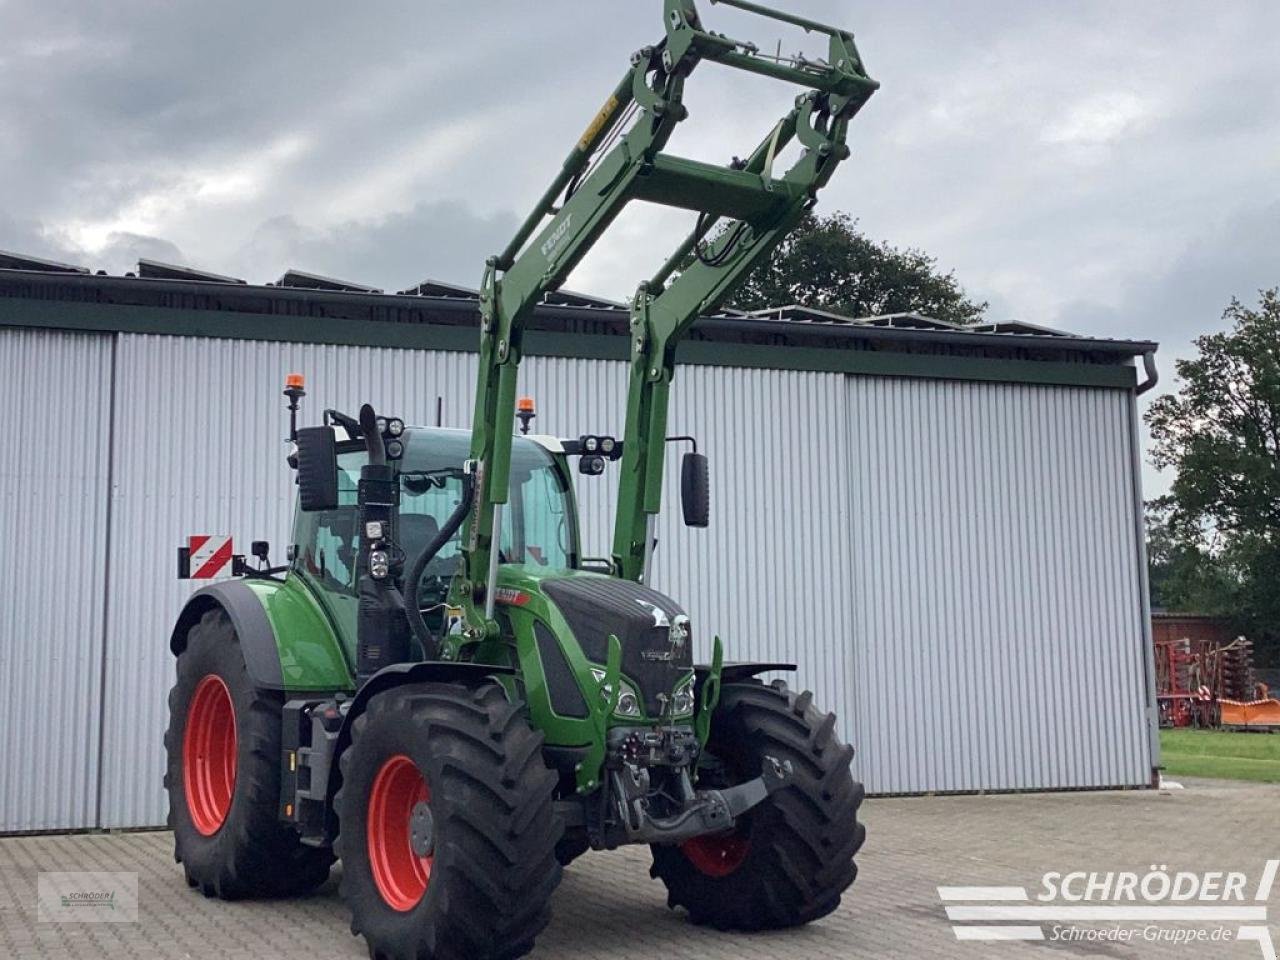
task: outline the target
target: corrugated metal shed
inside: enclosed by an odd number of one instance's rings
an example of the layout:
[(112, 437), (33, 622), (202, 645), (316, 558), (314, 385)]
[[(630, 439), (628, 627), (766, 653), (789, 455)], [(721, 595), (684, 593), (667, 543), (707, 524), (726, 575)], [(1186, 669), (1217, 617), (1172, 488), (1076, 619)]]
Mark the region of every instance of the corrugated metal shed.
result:
[(854, 563), (853, 681), (849, 701), (861, 750), (857, 761), (869, 788), (878, 792), (1004, 790), (1147, 784), (1152, 761), (1146, 718), (1148, 645), (1145, 636), (1129, 430), (1133, 398), (1125, 392), (1006, 384), (963, 384), (888, 378), (849, 378), (848, 490)]
[(96, 826), (100, 746), (101, 682), (108, 522), (109, 422), (113, 336), (0, 328), (0, 408), (6, 412), (9, 439), (0, 466), (0, 569), (0, 783), (0, 832)]
[[(684, 529), (675, 506), (679, 450), (671, 449), (654, 582), (689, 608), (702, 655), (718, 632), (735, 658), (791, 659), (858, 749), (857, 768), (873, 793), (1145, 785), (1154, 762), (1138, 512), (1133, 356), (1152, 346), (1036, 333), (956, 332), (910, 324), (834, 324), (728, 317), (709, 319), (690, 343), (672, 395), (671, 432), (696, 434), (713, 465), (713, 521), (708, 530)], [(0, 392), (7, 407), (61, 426), (54, 482), (21, 457), (1, 473), (6, 501), (29, 506), (3, 518), (6, 550), (0, 575), (17, 587), (0, 611), (0, 744), (8, 761), (0, 770), (0, 830), (162, 824), (162, 737), (173, 664), (166, 645), (172, 620), (192, 586), (173, 579), (173, 548), (190, 532), (269, 539), (282, 560), (290, 525), (293, 478), (284, 465), (283, 374), (297, 370), (308, 375), (307, 423), (326, 405), (350, 409), (367, 400), (418, 423), (431, 419), (443, 395), (446, 427), (468, 425), (475, 376), (473, 306), (444, 295), (403, 297), (159, 280), (56, 276), (10, 283), (0, 270)], [(542, 310), (520, 386), (539, 401), (534, 430), (566, 436), (623, 430), (625, 345), (611, 307), (552, 304)], [(587, 553), (608, 553), (614, 484), (582, 477), (579, 487)], [(34, 510), (47, 490), (64, 509), (40, 518)], [(102, 332), (68, 335), (59, 325)]]

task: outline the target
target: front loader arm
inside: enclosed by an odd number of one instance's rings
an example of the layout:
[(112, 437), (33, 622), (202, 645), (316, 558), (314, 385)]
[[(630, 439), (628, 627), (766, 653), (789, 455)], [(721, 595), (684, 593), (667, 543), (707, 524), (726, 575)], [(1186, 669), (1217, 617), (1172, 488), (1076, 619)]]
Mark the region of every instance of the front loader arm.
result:
[[(850, 33), (740, 0), (717, 1), (829, 36), (828, 60), (763, 56), (755, 46), (704, 30), (694, 0), (664, 0), (666, 36), (659, 44), (638, 50), (628, 71), (566, 159), (559, 174), (504, 252), (488, 262), (481, 288), (481, 346), (471, 457), (480, 475), (464, 541), (464, 567), (456, 593), (466, 612), (462, 643), (497, 636), (493, 610), (502, 511), (508, 496), (513, 417), (524, 326), (544, 294), (557, 288), (629, 201), (638, 199), (698, 212), (698, 225), (652, 280), (640, 286), (631, 311), (631, 368), (620, 495), (615, 525), (613, 559), (616, 573), (638, 581), (644, 578), (653, 520), (660, 503), (668, 392), (673, 373), (675, 344), (700, 314), (716, 308), (793, 228), (849, 149), (844, 144), (847, 123), (878, 86), (865, 72)], [(688, 114), (681, 101), (686, 78), (703, 59), (809, 88), (744, 163), (724, 167), (662, 153), (674, 128)], [(773, 160), (792, 139), (799, 139), (805, 153), (781, 178), (773, 178)], [(721, 219), (729, 222), (711, 241), (706, 239)], [(692, 252), (695, 260), (671, 279)]]
[[(693, 232), (652, 279), (640, 286), (633, 302), (631, 316), (631, 354), (626, 428), (612, 558), (619, 575), (639, 581), (646, 577), (654, 538), (653, 524), (661, 503), (668, 397), (674, 370), (676, 344), (700, 315), (713, 311), (736, 290), (752, 271), (792, 230), (815, 201), (817, 190), (827, 182), (838, 163), (850, 154), (844, 140), (849, 119), (867, 98), (838, 102), (815, 91), (800, 97), (796, 108), (775, 127), (739, 171), (724, 172), (757, 179), (759, 194), (744, 201), (735, 218), (708, 244), (704, 239), (720, 217), (718, 198), (712, 195)], [(794, 137), (799, 137), (805, 152), (779, 181), (768, 176), (773, 159)], [(696, 251), (696, 255), (672, 281), (668, 278)]]
[[(487, 262), (480, 293), (481, 332), (480, 361), (470, 454), (479, 474), (473, 507), (464, 536), (464, 564), (458, 596), (465, 611), (464, 643), (497, 636), (493, 608), (502, 512), (508, 497), (513, 415), (525, 324), (544, 295), (558, 287), (632, 197), (636, 179), (669, 138), (684, 109), (679, 100), (684, 77), (668, 76), (660, 93), (648, 81), (649, 74), (661, 74), (661, 47), (644, 49), (633, 56), (633, 64), (564, 161), (561, 171), (503, 253)], [(626, 133), (622, 133), (633, 103), (642, 116)], [(619, 140), (592, 165), (592, 157), (608, 139)], [(563, 192), (568, 198), (556, 205)]]

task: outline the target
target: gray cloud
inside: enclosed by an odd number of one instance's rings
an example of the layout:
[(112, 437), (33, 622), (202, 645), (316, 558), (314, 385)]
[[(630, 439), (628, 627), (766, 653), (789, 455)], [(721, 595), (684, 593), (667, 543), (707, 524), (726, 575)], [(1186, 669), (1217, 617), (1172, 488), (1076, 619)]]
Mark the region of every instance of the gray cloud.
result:
[(1118, 303), (1101, 303), (1085, 298), (1064, 305), (1057, 319), (1060, 324), (1076, 323), (1092, 329), (1124, 329), (1127, 334), (1161, 341), (1166, 359), (1161, 364), (1171, 376), (1173, 357), (1187, 354), (1195, 337), (1218, 326), (1217, 322), (1233, 296), (1247, 302), (1255, 299), (1258, 290), (1280, 285), (1280, 200), (1271, 203), (1244, 208), (1204, 225), (1204, 230), (1161, 270), (1127, 280), (1118, 291)]
[(514, 216), (476, 217), (456, 202), (421, 203), (408, 212), (369, 222), (347, 222), (331, 228), (307, 227), (288, 215), (273, 218), (260, 225), (236, 259), (240, 274), (259, 281), (276, 278), (287, 265), (388, 290), (404, 289), (429, 277), (478, 288), (485, 257), (498, 251), (517, 226)]
[[(474, 285), (483, 263), (545, 184), (636, 48), (659, 37), (659, 0), (598, 4), (494, 0), (481, 6), (382, 0), (366, 3), (172, 3), (9, 0), (0, 4), (0, 120), (1, 246), (77, 258), (118, 272), (143, 248), (220, 272), (268, 280), (290, 265), (396, 288), (429, 275)], [(1280, 200), (1280, 66), (1264, 39), (1280, 32), (1280, 5), (1252, 0), (1207, 9), (1192, 0), (962, 5), (936, 0), (907, 4), (794, 0), (807, 14), (853, 26), (871, 71), (884, 85), (851, 129), (855, 155), (823, 194), (822, 208), (851, 211), (871, 236), (930, 251), (999, 317), (1013, 316), (1103, 335), (1181, 337), (1214, 325), (1225, 298), (1275, 282), (1268, 214)], [(789, 92), (708, 66), (689, 82), (690, 117), (671, 147), (716, 161), (747, 151), (788, 103)], [(664, 212), (634, 211), (572, 277), (573, 287), (624, 296), (674, 242), (684, 219)], [(733, 10), (703, 5), (713, 27), (766, 43), (779, 32)], [(813, 40), (787, 31), (783, 50), (814, 49)]]

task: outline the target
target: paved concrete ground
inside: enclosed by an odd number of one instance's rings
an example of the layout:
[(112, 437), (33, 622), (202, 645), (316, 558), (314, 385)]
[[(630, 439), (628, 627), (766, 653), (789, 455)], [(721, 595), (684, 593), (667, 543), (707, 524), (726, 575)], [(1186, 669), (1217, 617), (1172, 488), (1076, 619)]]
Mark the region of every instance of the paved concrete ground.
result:
[[(664, 889), (647, 875), (648, 855), (642, 848), (587, 856), (570, 867), (554, 901), (555, 916), (533, 956), (598, 960), (724, 958), (980, 957), (1070, 956), (1141, 957), (1260, 957), (1259, 945), (1240, 942), (1202, 946), (1151, 944), (957, 943), (938, 898), (938, 885), (1026, 885), (1034, 897), (1044, 871), (1148, 871), (1153, 863), (1174, 870), (1240, 870), (1250, 875), (1250, 896), (1267, 858), (1280, 857), (1280, 787), (1188, 780), (1185, 790), (871, 800), (864, 809), (870, 833), (857, 883), (837, 913), (806, 928), (768, 935), (725, 935), (695, 928), (665, 906)], [(269, 958), (317, 960), (364, 957), (363, 942), (351, 937), (334, 878), (311, 898), (273, 903), (210, 902), (187, 888), (171, 855), (171, 835), (158, 833), (0, 838), (0, 958), (158, 958)], [(140, 920), (127, 924), (37, 923), (36, 874), (45, 870), (104, 870), (137, 872), (140, 885)], [(1272, 935), (1280, 942), (1280, 881), (1269, 902)]]

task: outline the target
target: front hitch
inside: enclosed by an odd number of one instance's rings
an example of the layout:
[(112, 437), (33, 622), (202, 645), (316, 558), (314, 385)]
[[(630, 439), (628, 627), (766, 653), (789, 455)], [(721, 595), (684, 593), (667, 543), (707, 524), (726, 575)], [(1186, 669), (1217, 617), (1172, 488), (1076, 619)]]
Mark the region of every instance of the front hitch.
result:
[[(792, 775), (791, 762), (766, 756), (761, 776), (730, 788), (693, 791), (690, 785), (685, 793), (689, 800), (679, 812), (667, 817), (656, 817), (649, 814), (643, 796), (633, 795), (640, 789), (647, 787), (647, 782), (628, 785), (630, 778), (625, 771), (613, 771), (613, 786), (622, 808), (624, 828), (630, 843), (676, 843), (704, 834), (722, 832), (733, 828), (737, 818), (789, 783)], [(688, 786), (687, 774), (683, 774), (682, 782)]]

